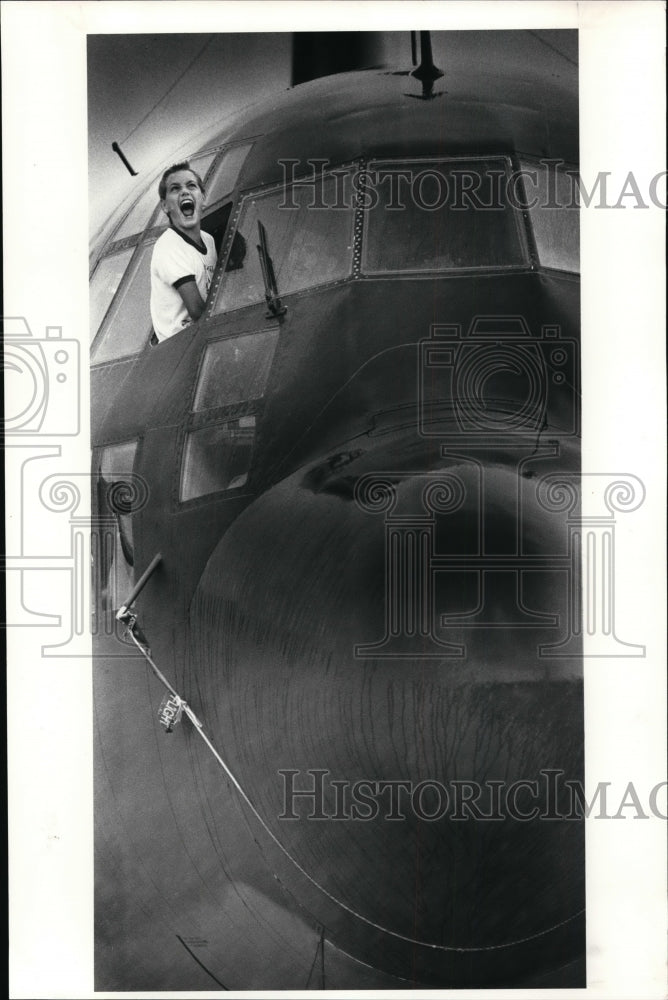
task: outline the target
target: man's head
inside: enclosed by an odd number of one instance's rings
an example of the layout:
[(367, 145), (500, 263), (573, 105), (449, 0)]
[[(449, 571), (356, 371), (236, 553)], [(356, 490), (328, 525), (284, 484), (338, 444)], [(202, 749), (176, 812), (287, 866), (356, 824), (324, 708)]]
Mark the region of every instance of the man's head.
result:
[(201, 178), (190, 166), (188, 162), (184, 161), (173, 165), (164, 172), (159, 183), (159, 192), (161, 207), (168, 217), (172, 225), (178, 229), (199, 237), (202, 210), (204, 206), (204, 187)]

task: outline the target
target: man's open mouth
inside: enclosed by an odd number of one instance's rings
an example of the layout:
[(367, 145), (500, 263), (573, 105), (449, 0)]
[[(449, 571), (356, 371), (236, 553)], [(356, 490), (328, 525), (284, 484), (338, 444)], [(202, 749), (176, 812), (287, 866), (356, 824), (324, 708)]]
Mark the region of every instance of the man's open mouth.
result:
[(191, 199), (185, 199), (181, 202), (180, 207), (181, 213), (187, 218), (192, 218), (194, 214), (195, 210), (195, 202)]

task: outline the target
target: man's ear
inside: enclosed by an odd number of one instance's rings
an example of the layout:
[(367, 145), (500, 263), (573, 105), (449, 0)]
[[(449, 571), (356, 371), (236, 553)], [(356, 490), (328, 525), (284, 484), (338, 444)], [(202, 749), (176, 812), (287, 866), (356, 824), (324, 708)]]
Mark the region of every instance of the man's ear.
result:
[(169, 219), (169, 214), (166, 207), (166, 203), (165, 199), (161, 199), (160, 202), (160, 206), (162, 210), (168, 217)]

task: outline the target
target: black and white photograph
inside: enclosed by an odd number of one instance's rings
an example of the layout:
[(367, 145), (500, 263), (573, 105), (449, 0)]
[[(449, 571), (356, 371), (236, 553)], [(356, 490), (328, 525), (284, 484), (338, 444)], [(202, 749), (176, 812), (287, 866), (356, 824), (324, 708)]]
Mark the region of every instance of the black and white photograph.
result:
[[(54, 233), (66, 229), (63, 247), (39, 251), (37, 266), (76, 291), (76, 330), (54, 304), (21, 303), (22, 283), (10, 287), (5, 318), (9, 495), (21, 510), (19, 541), (8, 546), (8, 636), (35, 641), (39, 664), (16, 691), (23, 711), (58, 693), (31, 743), (36, 757), (53, 727), (59, 748), (40, 776), (68, 787), (72, 809), (62, 833), (47, 791), (38, 808), (52, 866), (79, 805), (87, 983), (96, 996), (298, 991), (564, 991), (576, 996), (663, 996), (658, 926), (665, 921), (665, 728), (661, 565), (650, 551), (665, 490), (656, 462), (660, 427), (644, 432), (664, 392), (655, 290), (661, 273), (647, 263), (645, 298), (615, 279), (615, 252), (658, 245), (665, 207), (665, 164), (642, 144), (655, 119), (639, 113), (628, 161), (605, 152), (621, 110), (591, 101), (592, 73), (605, 32), (627, 75), (639, 61), (621, 58), (633, 28), (644, 45), (660, 4), (494, 4), (407, 4), (314, 4), (162, 4), (72, 4), (60, 5), (78, 42), (70, 79), (79, 119), (49, 121), (45, 177), (53, 176)], [(49, 995), (50, 972), (31, 973), (22, 914), (12, 996)], [(10, 866), (12, 796), (23, 824), (32, 812), (10, 767)], [(31, 869), (26, 846), (14, 848), (18, 885)], [(636, 957), (621, 974), (620, 939)], [(53, 997), (67, 978), (64, 956)]]
[(583, 698), (577, 550), (573, 552), (580, 464), (577, 30), (547, 32), (307, 33), (209, 36), (93, 36), (88, 38), (89, 140), (98, 139), (100, 103), (108, 171), (116, 169), (108, 118), (127, 101), (115, 92), (119, 64), (130, 78), (150, 62), (175, 81), (135, 131), (114, 149), (130, 173), (155, 131), (185, 117), (179, 91), (195, 109), (203, 86), (223, 105), (227, 82), (243, 74), (246, 94), (258, 73), (275, 90), (187, 149), (174, 148), (150, 181), (138, 170), (131, 201), (95, 242), (91, 288), (91, 416), (99, 520), (95, 565), (96, 983), (99, 988), (342, 988), (584, 986), (584, 827), (571, 795), (583, 780)]

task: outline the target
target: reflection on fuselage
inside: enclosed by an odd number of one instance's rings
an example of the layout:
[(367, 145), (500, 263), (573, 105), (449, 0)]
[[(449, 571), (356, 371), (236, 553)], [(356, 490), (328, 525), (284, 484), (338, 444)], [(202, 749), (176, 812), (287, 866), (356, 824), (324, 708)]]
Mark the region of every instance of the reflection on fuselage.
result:
[[(132, 445), (132, 471), (151, 487), (143, 507), (133, 512), (133, 559), (138, 573), (161, 551), (163, 560), (138, 601), (141, 623), (157, 661), (203, 721), (256, 811), (240, 824), (234, 809), (220, 809), (220, 774), (157, 730), (155, 772), (175, 817), (191, 816), (192, 855), (204, 860), (213, 923), (226, 912), (226, 888), (252, 866), (259, 890), (280, 885), (281, 902), (369, 967), (421, 985), (463, 987), (515, 985), (536, 974), (559, 986), (559, 969), (579, 960), (583, 946), (583, 833), (579, 823), (426, 823), (413, 814), (404, 823), (282, 822), (278, 768), (298, 770), (300, 788), (318, 767), (335, 780), (532, 781), (542, 767), (560, 767), (576, 780), (581, 772), (582, 708), (577, 635), (567, 657), (549, 652), (563, 642), (578, 587), (571, 585), (569, 512), (547, 510), (538, 485), (560, 475), (577, 483), (579, 459), (577, 212), (568, 199), (550, 208), (570, 188), (570, 163), (577, 159), (576, 108), (507, 81), (457, 102), (455, 77), (428, 102), (407, 92), (416, 81), (376, 72), (300, 88), (202, 152), (209, 156), (207, 224), (220, 253), (205, 314), (198, 324), (152, 348), (144, 313), (123, 333), (123, 296), (140, 295), (142, 268), (157, 234), (155, 213), (129, 238), (113, 232), (99, 255), (93, 380), (98, 387), (97, 450)], [(148, 841), (157, 827), (169, 842), (170, 890), (178, 900), (191, 889), (188, 864), (160, 801), (143, 801), (122, 773), (121, 811), (129, 801)], [(290, 987), (307, 982), (313, 955), (296, 958)], [(267, 264), (286, 312), (272, 310)], [(240, 849), (245, 862), (229, 876), (229, 855)]]

